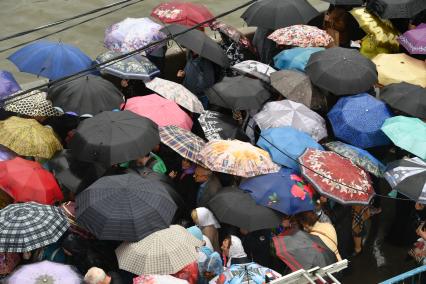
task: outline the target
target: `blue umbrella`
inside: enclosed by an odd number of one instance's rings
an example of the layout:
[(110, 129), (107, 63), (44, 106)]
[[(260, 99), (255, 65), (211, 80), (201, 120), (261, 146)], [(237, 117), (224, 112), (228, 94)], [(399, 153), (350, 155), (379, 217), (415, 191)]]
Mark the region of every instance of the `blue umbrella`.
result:
[(360, 148), (367, 148), (390, 144), (390, 140), (386, 136), (381, 130), (384, 121), (392, 116), (391, 112), (385, 104), (367, 93), (364, 93), (353, 96), (340, 98), (336, 104), (327, 115), (331, 123), (335, 136), (341, 140)]
[(302, 179), (294, 170), (286, 168), (282, 168), (279, 172), (250, 178), (242, 182), (239, 187), (245, 191), (249, 192), (258, 205), (262, 205), (281, 212), (287, 215), (293, 215), (301, 212), (314, 210), (314, 205), (312, 199), (312, 195), (314, 191), (311, 186)]
[(305, 48), (297, 47), (291, 49), (285, 50), (281, 52), (274, 57), (274, 65), (276, 69), (281, 70), (285, 69), (290, 70), (295, 70), (303, 72), (305, 71), (305, 67), (311, 55), (314, 53), (324, 50), (324, 48), (315, 47)]
[(61, 42), (42, 41), (38, 41), (23, 47), (8, 57), (8, 59), (16, 65), (21, 72), (25, 72), (48, 78), (48, 79), (53, 80), (65, 77), (86, 69), (92, 65), (92, 60), (79, 49), (71, 45), (65, 44)]
[(323, 147), (314, 140), (311, 136), (292, 127), (283, 127), (279, 128), (273, 128), (262, 130), (261, 135), (257, 143), (258, 146), (269, 152), (273, 161), (279, 164), (293, 169), (299, 172), (299, 165), (297, 161), (298, 157), (308, 148), (323, 150)]
[(0, 71), (0, 99), (4, 99), (10, 95), (21, 90), (21, 89), (19, 85), (11, 73), (7, 71)]

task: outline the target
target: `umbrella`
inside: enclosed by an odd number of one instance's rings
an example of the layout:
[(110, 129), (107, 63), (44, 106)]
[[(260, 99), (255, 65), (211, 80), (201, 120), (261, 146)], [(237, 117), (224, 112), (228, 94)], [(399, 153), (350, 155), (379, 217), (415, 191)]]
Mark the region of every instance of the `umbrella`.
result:
[(352, 161), (333, 152), (314, 149), (307, 149), (298, 159), (301, 165), (301, 170), (302, 174), (314, 187), (319, 193), (337, 201), (343, 204), (363, 204), (368, 205), (374, 195), (374, 191), (367, 173), (355, 165)]
[[(112, 51), (126, 53), (134, 51), (142, 48), (153, 42), (161, 41), (166, 38), (166, 35), (159, 31), (164, 27), (148, 18), (127, 18), (108, 27), (105, 32), (104, 45), (106, 48)], [(152, 46), (143, 51), (149, 53), (165, 44)]]
[(271, 156), (273, 161), (279, 164), (293, 169), (299, 172), (299, 164), (296, 159), (308, 148), (318, 149), (322, 150), (323, 149), (321, 145), (317, 143), (307, 134), (291, 127), (281, 127), (279, 128), (271, 128), (266, 130), (262, 130), (260, 137), (257, 143), (258, 146), (266, 150)]
[(282, 100), (280, 101), (270, 102), (264, 105), (263, 109), (253, 117), (257, 124), (261, 130), (265, 129), (289, 126), (306, 133), (310, 135), (315, 141), (319, 141), (327, 137), (327, 131), (325, 121), (321, 116), (304, 105), (290, 100)]
[(174, 24), (167, 26), (161, 30), (168, 35), (172, 35), (173, 39), (178, 43), (191, 50), (201, 56), (223, 67), (229, 67), (229, 61), (227, 56), (222, 48), (212, 39), (204, 33), (198, 30), (193, 30), (186, 32), (187, 27), (179, 25)]
[(397, 83), (404, 82), (422, 86), (422, 87), (426, 88), (426, 63), (423, 61), (414, 58), (402, 53), (397, 54), (379, 54), (371, 60), (377, 65), (379, 83), (385, 86), (393, 83)]
[(161, 142), (169, 147), (175, 151), (179, 154), (184, 158), (196, 162), (196, 158), (200, 151), (205, 146), (205, 142), (201, 138), (189, 131), (175, 126), (166, 126), (159, 129), (160, 136)]
[(340, 139), (357, 147), (364, 148), (374, 147), (389, 144), (389, 140), (380, 129), (387, 118), (388, 120), (392, 115), (387, 106), (382, 102), (367, 93), (364, 93), (353, 96), (340, 98), (327, 115), (327, 116), (331, 123), (335, 136)]
[(42, 125), (33, 119), (26, 119), (13, 116), (0, 122), (0, 144), (5, 146), (22, 156), (28, 156), (49, 159), (58, 151), (62, 150), (62, 146), (61, 143), (56, 136), (52, 128)]
[[(281, 274), (269, 268), (260, 265), (254, 262), (247, 262), (239, 263), (235, 261), (236, 263), (225, 269), (224, 272), (211, 280), (212, 283), (218, 283), (241, 284), (272, 283), (271, 281), (277, 279), (281, 277)], [(265, 282), (267, 277), (269, 282)]]
[(311, 56), (306, 67), (306, 72), (311, 79), (312, 83), (336, 95), (343, 95), (360, 93), (369, 90), (378, 80), (376, 67), (372, 61), (363, 56), (356, 50), (338, 47), (334, 47), (317, 53)]
[(170, 275), (143, 275), (133, 278), (133, 284), (188, 284), (189, 282), (185, 280), (174, 277)]
[(103, 112), (91, 118), (85, 120), (80, 123), (74, 135), (69, 143), (69, 147), (73, 152), (73, 154), (78, 160), (90, 162), (99, 162), (108, 166), (137, 159), (146, 155), (160, 142), (157, 125), (148, 118), (142, 117), (129, 111), (123, 111), (121, 112)]
[(325, 31), (313, 26), (305, 25), (293, 25), (285, 28), (278, 29), (268, 36), (268, 40), (269, 39), (275, 42), (279, 45), (283, 45), (303, 47), (325, 47), (329, 45), (334, 42), (333, 38)]
[[(179, 24), (190, 27), (209, 20), (212, 20), (214, 17), (208, 9), (204, 5), (195, 3), (187, 2), (174, 1), (162, 3), (155, 7), (154, 8), (151, 13), (151, 16), (156, 18), (165, 23), (174, 23)], [(206, 27), (210, 24), (205, 22), (202, 26)]]
[(295, 102), (304, 104), (305, 106), (310, 107), (312, 102), (312, 88), (310, 80), (308, 76), (301, 72), (297, 71), (286, 70), (283, 70), (272, 73), (270, 77), (271, 82), (271, 86), (283, 96), (286, 98)]
[(362, 6), (364, 4), (364, 0), (321, 0), (327, 2), (334, 5), (351, 5)]
[(146, 87), (157, 93), (161, 96), (176, 103), (177, 104), (194, 113), (203, 113), (204, 109), (203, 105), (197, 97), (182, 85), (171, 81), (159, 78), (155, 78), (155, 79), (147, 83), (146, 82)]
[(40, 163), (26, 160), (19, 157), (17, 157), (11, 160), (0, 162), (0, 188), (7, 193), (13, 198), (15, 202), (25, 202), (32, 201), (43, 204), (48, 204), (53, 205), (54, 203), (63, 199), (63, 195), (53, 175), (48, 171), (44, 169)]
[(164, 126), (173, 125), (189, 130), (191, 130), (193, 124), (192, 120), (176, 103), (172, 101), (159, 96), (155, 94), (139, 97), (134, 97), (128, 100), (125, 105), (124, 109), (135, 113), (141, 116), (147, 117), (156, 123), (160, 126)]
[(239, 186), (239, 188), (250, 193), (250, 194), (256, 203), (278, 211), (290, 216), (301, 212), (314, 210), (314, 205), (312, 198), (314, 191), (310, 185), (303, 180), (295, 171), (283, 167), (279, 172), (246, 179)]
[(249, 193), (244, 192), (235, 187), (228, 187), (222, 189), (208, 202), (208, 206), (212, 211), (221, 223), (229, 224), (249, 231), (250, 232), (265, 229), (269, 229), (277, 227), (282, 222), (279, 214), (273, 210), (257, 204), (252, 198)]
[(10, 72), (1, 70), (0, 73), (0, 99), (4, 99), (8, 97), (8, 96), (21, 90), (20, 86), (19, 85), (13, 76)]
[(77, 222), (86, 228), (99, 239), (107, 240), (139, 241), (153, 232), (169, 227), (177, 207), (167, 191), (161, 182), (147, 179), (135, 174), (131, 173), (122, 175), (106, 176), (99, 179), (78, 195), (76, 199), (76, 212)]
[(422, 0), (400, 0), (396, 1), (392, 0), (377, 0), (373, 1), (367, 1), (367, 8), (375, 13), (381, 17), (385, 19), (398, 18), (411, 18), (422, 11), (422, 10), (426, 9), (426, 2)]
[(385, 87), (380, 90), (380, 98), (392, 107), (403, 112), (416, 117), (424, 119), (426, 118), (426, 89), (419, 86), (404, 82), (400, 83), (394, 83), (389, 85)]
[(403, 47), (411, 54), (426, 54), (426, 24), (423, 24), (416, 28), (417, 29), (410, 30), (406, 32), (398, 38), (398, 40)]
[(266, 100), (270, 98), (271, 95), (267, 89), (265, 89), (261, 81), (242, 76), (237, 76), (235, 77), (226, 77), (221, 81), (213, 86), (205, 92), (209, 99), (209, 103), (231, 109), (240, 110), (259, 109)]
[(418, 157), (415, 157), (410, 159), (406, 158), (388, 164), (386, 172), (384, 174), (384, 178), (386, 179), (393, 189), (395, 189), (402, 194), (417, 202), (421, 203), (426, 204), (426, 162)]
[[(101, 69), (101, 72), (109, 74), (124, 79), (128, 79), (141, 80), (146, 82), (152, 79), (156, 76), (160, 74), (160, 70), (150, 61), (145, 57), (139, 54), (134, 55), (124, 59), (120, 59), (112, 63), (109, 63)], [(108, 51), (99, 55), (96, 59), (97, 63), (102, 63), (113, 59), (123, 54), (112, 51)]]
[(237, 140), (214, 140), (207, 143), (204, 148), (199, 152), (199, 157), (196, 159), (212, 171), (220, 172), (243, 177), (250, 177), (279, 171), (279, 166), (274, 163), (267, 152), (248, 143)]
[(325, 144), (324, 146), (328, 149), (337, 153), (341, 155), (346, 158), (350, 159), (353, 163), (378, 177), (382, 177), (385, 170), (385, 166), (378, 160), (368, 152), (364, 150), (348, 144), (338, 141), (334, 141)]
[(392, 142), (397, 146), (425, 160), (426, 158), (426, 123), (419, 119), (402, 116), (396, 116), (386, 120), (383, 125), (381, 129)]
[(251, 60), (247, 60), (238, 63), (232, 66), (231, 65), (231, 69), (236, 71), (237, 72), (242, 74), (245, 75), (253, 76), (266, 82), (269, 82), (271, 73), (275, 72), (276, 70), (270, 66), (266, 64), (257, 61)]
[(198, 254), (195, 248), (202, 246), (202, 242), (190, 234), (184, 227), (177, 225), (173, 225), (168, 228), (155, 232), (138, 242), (132, 243), (123, 243), (115, 250), (120, 269), (125, 270), (138, 275), (145, 274), (160, 274), (164, 275), (173, 274), (177, 272), (189, 264), (197, 260)]
[(256, 2), (248, 7), (248, 9), (243, 13), (241, 17), (249, 26), (253, 26), (271, 29), (276, 29), (298, 24), (305, 24), (320, 14), (308, 1), (304, 0), (267, 0)]
[(230, 39), (236, 43), (239, 43), (243, 47), (250, 50), (254, 50), (250, 40), (240, 31), (236, 28), (230, 25), (220, 21), (216, 20), (210, 25), (210, 28), (214, 31), (218, 31), (222, 34), (226, 36)]
[(16, 157), (18, 154), (6, 147), (2, 145), (0, 145), (0, 161), (5, 161), (10, 160)]
[(306, 232), (302, 230), (293, 230), (284, 236), (277, 236), (273, 238), (274, 247), (277, 255), (292, 271), (296, 271), (302, 269), (308, 270), (315, 267), (325, 267), (336, 262), (337, 260), (335, 253), (328, 248), (321, 239), (320, 237)]
[(5, 110), (19, 114), (34, 117), (43, 117), (60, 116), (61, 114), (58, 110), (53, 107), (51, 101), (46, 99), (47, 93), (37, 90), (35, 90), (28, 93), (21, 95), (18, 93), (13, 94), (13, 98), (6, 101), (4, 107)]
[(43, 261), (25, 265), (21, 267), (17, 270), (8, 278), (7, 283), (12, 284), (19, 284), (24, 283), (33, 284), (52, 284), (56, 283), (67, 284), (78, 284), (82, 283), (82, 277), (75, 270), (72, 266), (45, 260)]
[(0, 211), (0, 252), (29, 252), (38, 248), (44, 247), (57, 241), (65, 233), (69, 226), (69, 224), (63, 212), (60, 208), (48, 205), (43, 205), (33, 202), (11, 204)]
[(88, 69), (92, 64), (92, 60), (78, 48), (74, 46), (60, 42), (54, 42), (44, 40), (31, 43), (27, 45), (10, 55), (7, 59), (14, 63), (18, 68), (22, 72), (30, 73), (39, 76), (45, 77), (51, 80), (56, 80), (79, 72)]
[(298, 47), (284, 50), (279, 53), (273, 58), (274, 62), (274, 66), (279, 70), (283, 70), (284, 69), (305, 72), (305, 68), (312, 54), (324, 50), (324, 48), (317, 47), (305, 48)]
[(205, 136), (208, 141), (217, 140), (235, 139), (247, 142), (251, 140), (247, 136), (241, 129), (235, 120), (231, 117), (218, 112), (210, 111), (205, 111), (200, 115), (198, 119), (203, 131)]
[(52, 101), (54, 106), (59, 107), (65, 112), (73, 112), (79, 115), (88, 114), (95, 115), (103, 111), (107, 111), (115, 109), (119, 109), (120, 105), (123, 101), (123, 95), (112, 83), (100, 77), (91, 75), (87, 75), (58, 85), (53, 85), (48, 91), (48, 98)]

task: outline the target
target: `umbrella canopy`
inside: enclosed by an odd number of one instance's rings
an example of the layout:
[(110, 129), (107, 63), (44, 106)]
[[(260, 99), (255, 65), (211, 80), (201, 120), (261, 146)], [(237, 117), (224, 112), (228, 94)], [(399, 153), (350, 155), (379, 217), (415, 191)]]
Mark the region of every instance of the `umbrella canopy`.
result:
[(2, 145), (0, 145), (0, 161), (5, 161), (10, 160), (16, 157), (18, 154), (6, 147)]
[(334, 42), (333, 38), (325, 31), (313, 26), (305, 25), (293, 25), (288, 27), (282, 28), (275, 31), (267, 37), (269, 39), (275, 42), (279, 45), (283, 45), (303, 47), (325, 47), (329, 45)]
[(61, 114), (58, 110), (53, 107), (51, 101), (47, 100), (47, 93), (37, 90), (35, 90), (28, 93), (21, 95), (19, 93), (15, 93), (12, 99), (10, 99), (5, 102), (4, 109), (8, 111), (23, 115), (34, 117), (43, 117), (60, 116)]
[(301, 72), (297, 71), (285, 70), (281, 70), (271, 74), (270, 79), (271, 86), (283, 96), (288, 99), (298, 103), (301, 103), (310, 108), (312, 101), (312, 88), (310, 80), (308, 76)]
[(139, 175), (130, 173), (122, 175), (106, 176), (99, 179), (85, 190), (78, 195), (76, 199), (76, 212), (77, 222), (82, 225), (92, 233), (99, 239), (108, 240), (139, 241), (153, 232), (169, 227), (177, 207), (167, 191), (161, 182), (143, 178)]
[(242, 110), (259, 109), (266, 100), (270, 98), (271, 94), (267, 89), (265, 89), (261, 81), (242, 76), (237, 76), (235, 77), (225, 77), (221, 82), (217, 83), (205, 92), (209, 99), (209, 103), (231, 109)]
[(238, 63), (232, 66), (231, 65), (231, 69), (236, 71), (237, 72), (242, 74), (245, 75), (253, 76), (266, 82), (270, 82), (270, 77), (271, 73), (275, 72), (276, 70), (270, 66), (266, 64), (257, 61), (251, 60), (247, 60)]
[(336, 95), (340, 95), (355, 94), (367, 91), (377, 82), (378, 78), (376, 67), (372, 61), (363, 56), (356, 50), (338, 47), (334, 47), (317, 53), (311, 56), (306, 67), (306, 72), (309, 76), (314, 84)]
[(284, 50), (279, 53), (273, 58), (274, 62), (274, 66), (279, 70), (283, 70), (284, 69), (305, 72), (305, 68), (312, 54), (324, 50), (324, 48), (317, 47), (305, 48), (298, 47)]
[(267, 0), (265, 1), (260, 1), (253, 4), (243, 13), (241, 17), (249, 26), (253, 26), (271, 29), (273, 30), (297, 24), (305, 24), (320, 14), (308, 1), (304, 0)]
[(426, 3), (422, 0), (400, 0), (396, 1), (392, 0), (377, 0), (373, 1), (368, 1), (367, 8), (375, 13), (381, 17), (385, 19), (400, 18), (411, 18), (422, 11), (422, 10), (426, 9)]
[(362, 6), (364, 4), (364, 0), (321, 0), (327, 2), (334, 5), (357, 5)]
[(390, 142), (381, 130), (381, 128), (386, 119), (390, 118), (392, 115), (386, 105), (372, 96), (366, 93), (353, 96), (340, 98), (327, 115), (327, 116), (331, 123), (335, 136), (340, 139), (355, 146), (362, 148), (367, 148), (386, 145)]
[(314, 210), (314, 205), (312, 198), (314, 192), (313, 188), (300, 177), (294, 170), (283, 168), (278, 172), (260, 176), (244, 180), (239, 186), (241, 190), (248, 191), (257, 204), (265, 206), (283, 213), (290, 216), (301, 212)]
[(231, 117), (221, 113), (212, 111), (205, 111), (200, 115), (198, 119), (201, 126), (203, 130), (205, 136), (208, 141), (217, 140), (235, 139), (247, 142), (250, 140), (247, 136), (241, 129), (235, 120)]
[(296, 159), (308, 148), (318, 149), (322, 150), (323, 149), (321, 145), (317, 143), (307, 134), (291, 127), (281, 127), (279, 128), (273, 128), (262, 130), (260, 137), (257, 143), (258, 146), (266, 150), (271, 156), (273, 161), (279, 164), (293, 169), (299, 172), (299, 164)]
[(155, 79), (145, 84), (147, 88), (148, 88), (165, 98), (172, 101), (190, 111), (194, 113), (200, 113), (204, 112), (204, 108), (202, 104), (198, 98), (191, 92), (182, 85), (171, 81), (159, 78), (155, 78)]
[(33, 202), (11, 204), (0, 211), (0, 252), (28, 252), (48, 245), (56, 242), (65, 233), (69, 226), (69, 224), (63, 212), (60, 208), (48, 205), (43, 205)]
[(146, 155), (160, 142), (157, 125), (149, 119), (138, 115), (129, 111), (124, 111), (120, 112), (103, 112), (93, 117), (85, 120), (80, 123), (68, 146), (72, 149), (74, 155), (78, 160), (90, 162), (99, 162), (108, 166), (137, 159)]
[(51, 80), (56, 80), (79, 72), (89, 68), (92, 64), (92, 60), (78, 48), (74, 46), (60, 42), (54, 42), (44, 40), (31, 43), (18, 50), (8, 57), (7, 59), (14, 63), (18, 68), (22, 72), (30, 73), (39, 76), (45, 77)]
[(304, 105), (290, 100), (282, 100), (280, 101), (270, 102), (264, 105), (263, 109), (253, 117), (257, 124), (261, 130), (265, 129), (289, 126), (308, 134), (317, 141), (319, 141), (327, 137), (327, 131), (325, 121), (321, 116)]
[(170, 275), (143, 275), (133, 278), (133, 284), (188, 284), (189, 282), (185, 280), (174, 277)]
[(284, 236), (278, 236), (273, 238), (274, 247), (277, 255), (292, 271), (296, 271), (302, 269), (308, 270), (315, 267), (324, 267), (334, 263), (337, 261), (336, 255), (323, 242), (320, 237), (306, 232), (302, 230), (292, 230), (290, 233)]
[(341, 155), (346, 158), (350, 159), (353, 163), (378, 177), (382, 177), (385, 170), (385, 166), (378, 160), (368, 152), (364, 150), (348, 144), (338, 141), (334, 141), (325, 144), (324, 146), (328, 149), (337, 153)]
[(200, 151), (205, 146), (205, 142), (201, 138), (189, 131), (175, 126), (167, 126), (159, 128), (161, 129), (159, 130), (161, 142), (169, 147), (175, 151), (179, 154), (184, 158), (196, 163), (197, 162), (196, 158)]
[(26, 160), (19, 157), (17, 157), (11, 160), (0, 162), (0, 188), (7, 193), (17, 202), (23, 202), (34, 201), (38, 203), (52, 205), (58, 201), (62, 201), (63, 195), (53, 175), (48, 171), (44, 169), (40, 163)]
[(170, 227), (153, 233), (140, 241), (135, 243), (123, 243), (115, 250), (119, 266), (119, 268), (138, 275), (145, 274), (160, 274), (164, 275), (173, 274), (177, 272), (189, 264), (197, 260), (198, 254), (196, 247), (202, 246), (202, 242), (189, 233), (184, 227), (177, 225), (171, 225)]
[[(160, 4), (152, 9), (151, 16), (156, 18), (165, 23), (174, 23), (190, 27), (214, 18), (213, 14), (204, 5), (190, 2), (173, 1), (171, 2), (165, 2)], [(205, 27), (209, 26), (209, 22), (201, 25)]]
[(188, 28), (181, 25), (172, 24), (162, 29), (162, 31), (168, 35), (172, 35), (174, 40), (178, 43), (191, 50), (201, 56), (223, 67), (229, 67), (229, 61), (227, 56), (222, 48), (212, 39), (204, 33), (198, 30), (193, 30), (183, 33)]
[(406, 82), (409, 83), (422, 86), (422, 87), (426, 88), (426, 63), (422, 61), (409, 56), (403, 53), (397, 54), (379, 54), (371, 60), (377, 65), (379, 83), (385, 86), (394, 83)]
[[(135, 55), (108, 64), (100, 70), (101, 72), (115, 76), (124, 79), (128, 79), (141, 80), (145, 82), (149, 81), (156, 76), (160, 74), (160, 70), (150, 61), (145, 57), (136, 53)], [(96, 59), (97, 63), (102, 63), (113, 59), (123, 54), (118, 52), (112, 51), (108, 51), (99, 55)]]
[(121, 103), (124, 101), (122, 93), (110, 82), (98, 76), (88, 75), (57, 85), (53, 85), (48, 91), (48, 98), (52, 101), (54, 106), (59, 107), (65, 112), (73, 112), (80, 115), (87, 114), (95, 115), (103, 111), (108, 111), (116, 109), (119, 109)]
[(426, 118), (426, 89), (416, 85), (411, 84), (404, 82), (400, 83), (394, 83), (389, 85), (385, 87), (380, 90), (380, 98), (392, 107), (403, 112), (416, 117), (424, 119)]
[(398, 38), (399, 43), (411, 54), (426, 54), (426, 24), (421, 24), (415, 29), (407, 31), (402, 35)]
[(56, 136), (52, 128), (42, 125), (33, 119), (26, 119), (13, 116), (0, 122), (0, 144), (5, 146), (22, 156), (28, 156), (49, 159), (58, 151), (62, 150), (62, 145)]
[(160, 126), (164, 126), (173, 125), (189, 130), (191, 130), (193, 122), (191, 118), (174, 102), (170, 100), (161, 97), (155, 94), (139, 97), (134, 97), (128, 100), (127, 101), (124, 109), (135, 113), (141, 116), (147, 117), (156, 123)]
[(374, 191), (367, 173), (358, 167), (350, 160), (341, 156), (337, 153), (312, 149), (307, 149), (298, 159), (301, 165), (301, 170), (302, 174), (314, 187), (319, 193), (337, 201), (342, 204), (363, 204), (368, 205), (374, 195)]
[(0, 99), (4, 99), (8, 97), (8, 96), (21, 90), (20, 86), (19, 85), (11, 73), (7, 71), (1, 70), (0, 73)]
[(82, 283), (82, 277), (75, 270), (72, 266), (45, 260), (43, 261), (25, 265), (21, 267), (12, 274), (7, 280), (9, 284), (32, 283), (36, 284), (41, 283), (52, 284), (56, 283), (71, 284), (78, 284)]
[(207, 143), (203, 149), (201, 150), (197, 159), (200, 162), (212, 171), (220, 172), (243, 177), (250, 177), (279, 171), (279, 166), (273, 162), (267, 152), (248, 143), (237, 140), (214, 140)]
[(242, 47), (252, 50), (253, 50), (253, 47), (251, 41), (244, 34), (236, 28), (230, 25), (220, 21), (216, 20), (210, 25), (210, 27), (213, 31), (217, 31), (221, 33), (221, 36), (224, 35), (236, 43), (238, 43), (242, 45)]
[(388, 165), (384, 177), (386, 179), (393, 189), (395, 189), (402, 194), (417, 202), (421, 203), (426, 204), (426, 162), (418, 157), (415, 157), (410, 159), (406, 158), (401, 160), (395, 161), (389, 164)]
[[(160, 31), (164, 27), (148, 18), (127, 18), (108, 27), (105, 32), (104, 46), (111, 51), (128, 53), (142, 48), (151, 43), (165, 39), (166, 35)], [(156, 45), (149, 48), (144, 52), (148, 53), (161, 46), (162, 45)]]
[(383, 125), (381, 129), (392, 141), (395, 145), (425, 160), (426, 160), (426, 123), (419, 119), (402, 116), (396, 116), (386, 120)]

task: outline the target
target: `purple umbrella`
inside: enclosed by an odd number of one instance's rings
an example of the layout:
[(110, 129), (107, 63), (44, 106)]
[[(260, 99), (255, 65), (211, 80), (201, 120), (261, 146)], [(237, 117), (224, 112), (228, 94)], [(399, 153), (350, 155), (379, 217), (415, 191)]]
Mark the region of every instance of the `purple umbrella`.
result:
[(0, 161), (3, 161), (10, 160), (18, 156), (18, 154), (6, 147), (2, 145), (0, 145)]
[(426, 54), (426, 24), (424, 23), (419, 25), (416, 29), (410, 30), (406, 32), (401, 36), (397, 39), (403, 47), (411, 54)]
[(11, 73), (7, 71), (0, 71), (0, 99), (4, 99), (10, 95), (21, 90), (21, 89), (19, 85)]

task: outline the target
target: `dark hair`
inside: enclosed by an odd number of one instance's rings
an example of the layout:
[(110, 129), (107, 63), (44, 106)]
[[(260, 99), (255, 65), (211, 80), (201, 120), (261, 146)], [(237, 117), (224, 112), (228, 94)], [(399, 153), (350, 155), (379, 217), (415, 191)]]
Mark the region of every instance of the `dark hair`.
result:
[(295, 215), (295, 218), (301, 227), (308, 226), (312, 227), (318, 221), (318, 217), (315, 212), (311, 211), (305, 211), (307, 212), (302, 212)]

